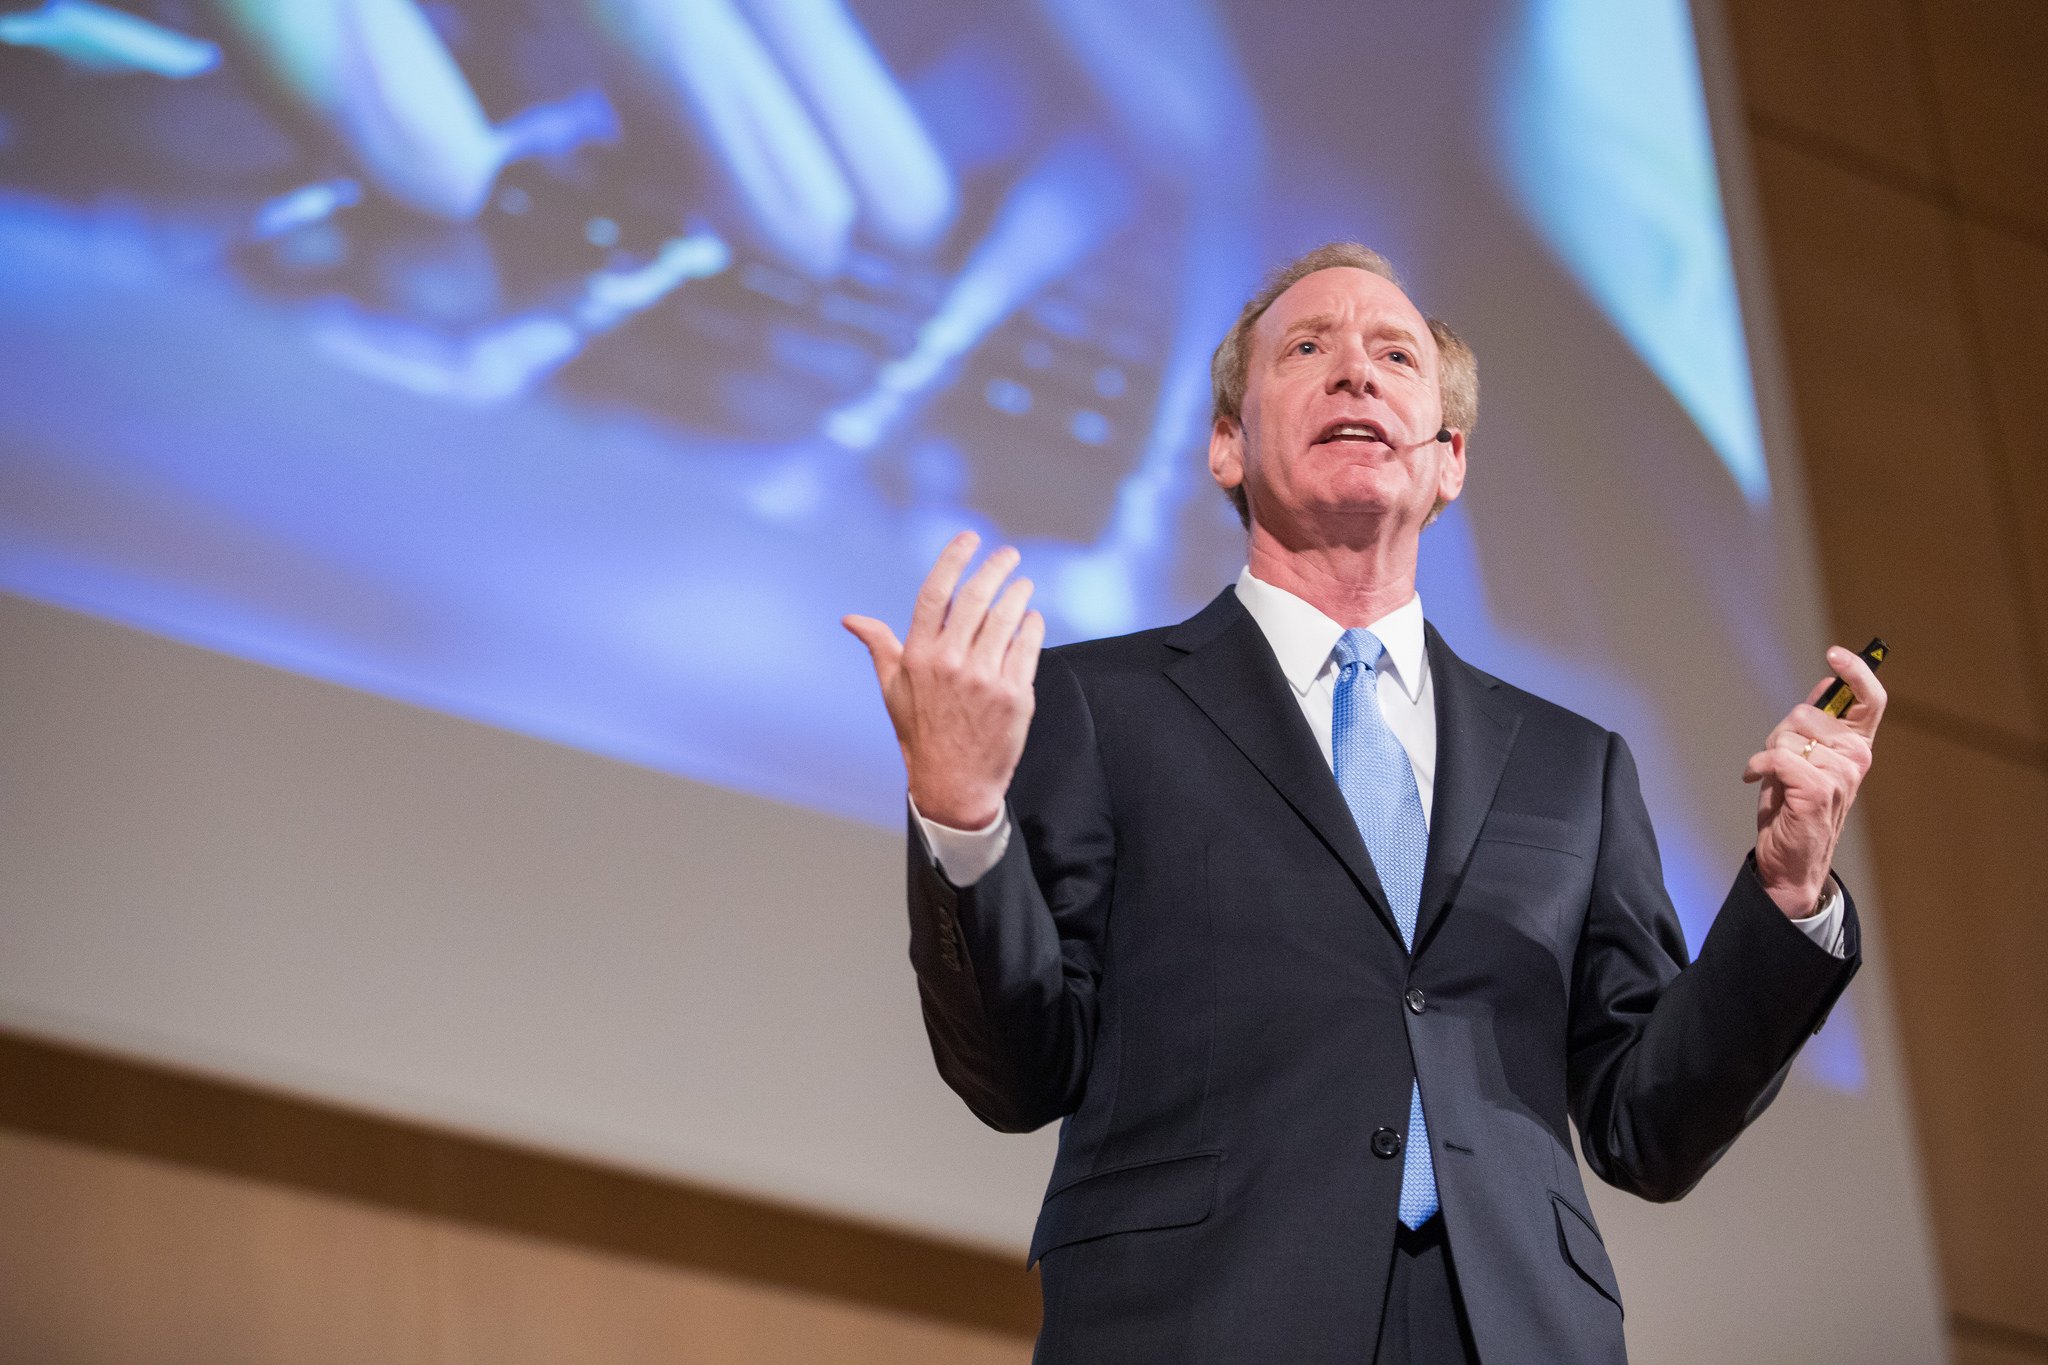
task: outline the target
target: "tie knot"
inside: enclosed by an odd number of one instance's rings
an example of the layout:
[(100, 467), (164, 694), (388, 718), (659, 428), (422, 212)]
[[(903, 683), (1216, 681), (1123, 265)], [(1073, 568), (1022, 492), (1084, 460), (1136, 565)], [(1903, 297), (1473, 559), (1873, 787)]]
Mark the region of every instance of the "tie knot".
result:
[(1370, 673), (1376, 673), (1377, 667), (1384, 654), (1384, 645), (1372, 632), (1364, 628), (1351, 628), (1344, 632), (1337, 643), (1333, 654), (1340, 671), (1354, 663), (1360, 664)]

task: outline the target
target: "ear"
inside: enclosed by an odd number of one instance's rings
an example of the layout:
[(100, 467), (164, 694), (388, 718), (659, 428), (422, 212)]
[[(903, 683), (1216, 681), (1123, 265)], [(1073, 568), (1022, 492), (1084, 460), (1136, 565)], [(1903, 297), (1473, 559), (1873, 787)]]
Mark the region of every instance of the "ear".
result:
[(1458, 498), (1464, 484), (1467, 470), (1465, 434), (1462, 430), (1452, 429), (1450, 442), (1441, 445), (1443, 454), (1439, 464), (1436, 494), (1439, 505), (1447, 505)]
[(1240, 421), (1220, 416), (1214, 420), (1210, 437), (1208, 463), (1212, 477), (1218, 486), (1227, 490), (1241, 486), (1246, 476), (1243, 433)]

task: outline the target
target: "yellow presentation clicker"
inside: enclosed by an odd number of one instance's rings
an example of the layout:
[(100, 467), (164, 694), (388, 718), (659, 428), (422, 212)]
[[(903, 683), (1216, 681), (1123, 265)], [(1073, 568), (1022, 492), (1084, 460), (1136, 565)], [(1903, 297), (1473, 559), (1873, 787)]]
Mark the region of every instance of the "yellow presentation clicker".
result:
[[(1841, 718), (1855, 699), (1854, 695), (1846, 684), (1839, 678), (1832, 683), (1815, 704), (1820, 709), (1837, 718)], [(1887, 656), (1888, 647), (1881, 637), (1874, 637), (1860, 653), (1860, 657), (1875, 671)]]

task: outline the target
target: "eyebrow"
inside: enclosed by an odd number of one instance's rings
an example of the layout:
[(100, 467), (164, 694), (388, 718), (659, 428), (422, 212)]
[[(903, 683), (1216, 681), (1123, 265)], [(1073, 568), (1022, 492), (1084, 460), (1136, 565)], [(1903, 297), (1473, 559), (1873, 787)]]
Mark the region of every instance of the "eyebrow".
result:
[[(1304, 318), (1289, 326), (1282, 334), (1282, 342), (1300, 332), (1324, 332), (1334, 329), (1339, 321), (1335, 314), (1321, 313)], [(1381, 326), (1377, 335), (1406, 343), (1410, 348), (1418, 351), (1422, 350), (1420, 340), (1406, 328), (1397, 323)]]

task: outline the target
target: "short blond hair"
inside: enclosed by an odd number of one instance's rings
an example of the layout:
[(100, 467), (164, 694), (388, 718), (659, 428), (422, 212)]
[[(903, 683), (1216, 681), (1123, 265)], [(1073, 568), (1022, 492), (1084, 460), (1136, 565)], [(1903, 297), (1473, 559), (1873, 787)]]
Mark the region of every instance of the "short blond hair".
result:
[[(1319, 247), (1274, 269), (1247, 303), (1212, 355), (1212, 429), (1217, 421), (1241, 422), (1243, 401), (1248, 379), (1251, 335), (1261, 317), (1286, 290), (1309, 275), (1331, 268), (1357, 268), (1402, 287), (1392, 264), (1378, 252), (1357, 242), (1332, 242)], [(1425, 319), (1439, 351), (1444, 426), (1462, 431), (1469, 439), (1478, 419), (1478, 372), (1475, 352), (1447, 324), (1432, 316)], [(1250, 526), (1249, 506), (1242, 483), (1225, 491), (1244, 525)]]

